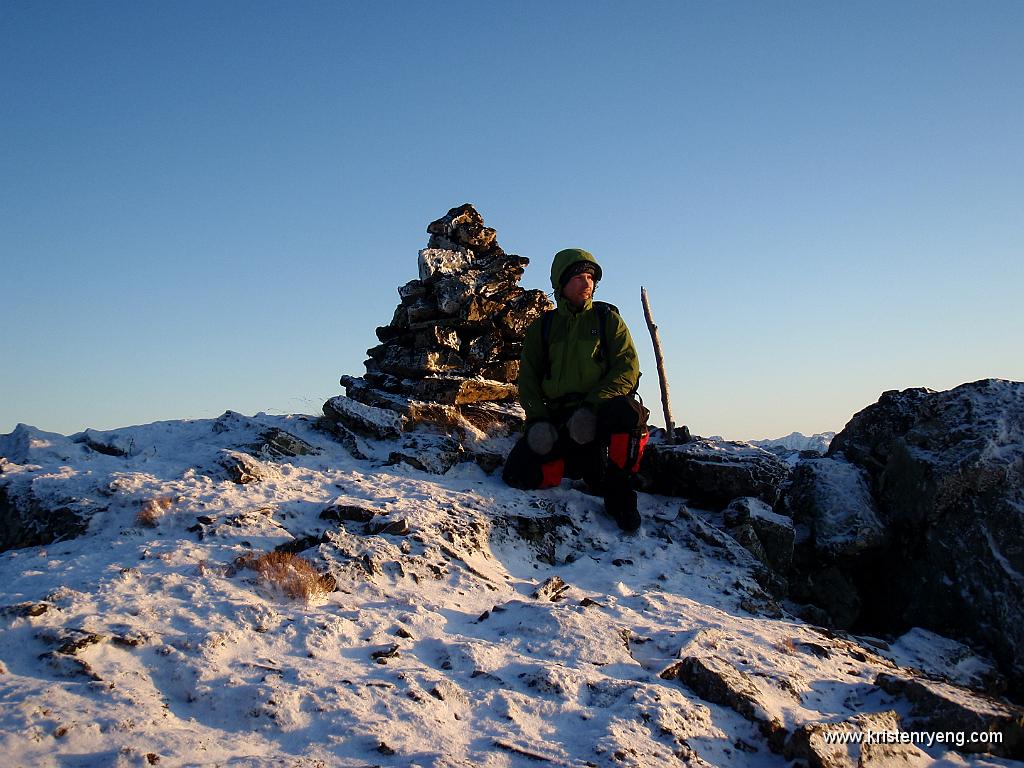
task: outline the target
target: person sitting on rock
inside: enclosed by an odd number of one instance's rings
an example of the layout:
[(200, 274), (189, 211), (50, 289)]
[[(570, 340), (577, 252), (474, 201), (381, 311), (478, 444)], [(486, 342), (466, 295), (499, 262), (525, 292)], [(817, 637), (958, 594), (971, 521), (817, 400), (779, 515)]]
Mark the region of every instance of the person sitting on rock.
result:
[(584, 480), (590, 489), (603, 495), (606, 510), (624, 532), (634, 532), (641, 524), (632, 474), (636, 471), (647, 436), (646, 421), (649, 412), (635, 398), (640, 374), (637, 352), (626, 324), (614, 306), (593, 300), (593, 294), (603, 271), (590, 252), (572, 247), (555, 253), (550, 275), (557, 306), (532, 323), (525, 335), (518, 381), (519, 398), (525, 413), (524, 436), (515, 444), (506, 461), (502, 477), (508, 485), (525, 490), (557, 486), (564, 476)]

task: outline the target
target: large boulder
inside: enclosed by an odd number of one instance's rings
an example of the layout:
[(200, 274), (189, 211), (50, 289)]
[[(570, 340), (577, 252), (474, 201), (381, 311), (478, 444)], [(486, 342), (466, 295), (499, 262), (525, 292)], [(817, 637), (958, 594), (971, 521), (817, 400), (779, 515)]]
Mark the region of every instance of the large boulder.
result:
[[(1010, 680), (1011, 689), (1018, 697), (1024, 693), (1024, 383), (989, 378), (942, 392), (920, 389), (885, 392), (877, 403), (858, 413), (832, 442), (825, 461), (848, 462), (861, 470), (887, 538), (882, 548), (854, 553), (846, 573), (856, 572), (863, 609), (858, 622), (866, 629), (903, 630), (915, 625), (969, 639), (988, 648)], [(872, 523), (868, 537), (873, 547), (880, 541)], [(854, 548), (864, 537), (847, 538)], [(866, 509), (852, 516), (866, 519)]]

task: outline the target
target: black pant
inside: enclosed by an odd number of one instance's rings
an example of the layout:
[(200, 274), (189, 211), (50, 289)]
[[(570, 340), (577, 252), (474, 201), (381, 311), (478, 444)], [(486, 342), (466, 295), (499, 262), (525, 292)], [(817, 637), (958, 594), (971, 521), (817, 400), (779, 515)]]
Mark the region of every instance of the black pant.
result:
[(518, 441), (509, 454), (503, 472), (503, 479), (510, 486), (522, 489), (537, 489), (544, 483), (544, 465), (560, 459), (564, 461), (564, 475), (574, 479), (583, 479), (592, 490), (603, 494), (608, 511), (624, 529), (633, 530), (640, 524), (636, 511), (636, 495), (629, 466), (622, 467), (609, 460), (609, 446), (613, 433), (631, 433), (646, 426), (645, 410), (630, 396), (619, 396), (599, 404), (595, 411), (597, 425), (595, 440), (585, 445), (576, 444), (568, 434), (565, 424), (573, 409), (557, 413), (551, 420), (558, 430), (558, 438), (551, 452), (542, 456), (537, 454), (529, 447), (525, 436)]

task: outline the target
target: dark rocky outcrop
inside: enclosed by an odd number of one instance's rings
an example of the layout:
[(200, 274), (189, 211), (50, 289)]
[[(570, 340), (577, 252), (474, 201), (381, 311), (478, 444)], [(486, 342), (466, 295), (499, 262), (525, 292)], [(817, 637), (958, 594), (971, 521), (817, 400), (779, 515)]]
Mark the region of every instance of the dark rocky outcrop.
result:
[(914, 625), (962, 638), (988, 649), (1009, 679), (1013, 696), (1024, 696), (1024, 383), (987, 379), (942, 392), (920, 389), (885, 392), (877, 403), (859, 412), (832, 442), (826, 458), (801, 464), (786, 495), (786, 505), (806, 535), (797, 548), (795, 568), (810, 585), (803, 597), (816, 602), (824, 593), (844, 594), (849, 604), (842, 623), (877, 632), (900, 632)]
[(369, 349), (363, 377), (341, 376), (346, 394), (326, 401), (323, 412), (329, 421), (357, 434), (380, 439), (395, 439), (423, 424), (448, 434), (479, 437), (506, 434), (521, 424), (522, 414), (516, 402), (518, 369), (523, 336), (529, 324), (552, 306), (543, 292), (518, 287), (529, 259), (504, 253), (495, 234), (471, 204), (464, 204), (428, 225), (429, 241), (418, 257), (418, 277), (398, 289), (400, 301), (389, 324), (376, 329), (379, 344)]
[(256, 458), (245, 452), (223, 449), (217, 457), (217, 462), (232, 482), (243, 485), (253, 483), (263, 482), (273, 475), (272, 471)]

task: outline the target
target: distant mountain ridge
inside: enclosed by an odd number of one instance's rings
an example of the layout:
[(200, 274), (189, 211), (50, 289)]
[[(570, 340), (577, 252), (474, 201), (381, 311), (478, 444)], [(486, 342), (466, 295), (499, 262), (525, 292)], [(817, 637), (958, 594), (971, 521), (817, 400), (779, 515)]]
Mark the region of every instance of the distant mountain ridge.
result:
[(832, 432), (818, 433), (810, 436), (806, 436), (799, 432), (793, 432), (787, 436), (773, 439), (746, 441), (753, 445), (767, 449), (782, 449), (788, 451), (812, 451), (824, 455), (836, 433)]

